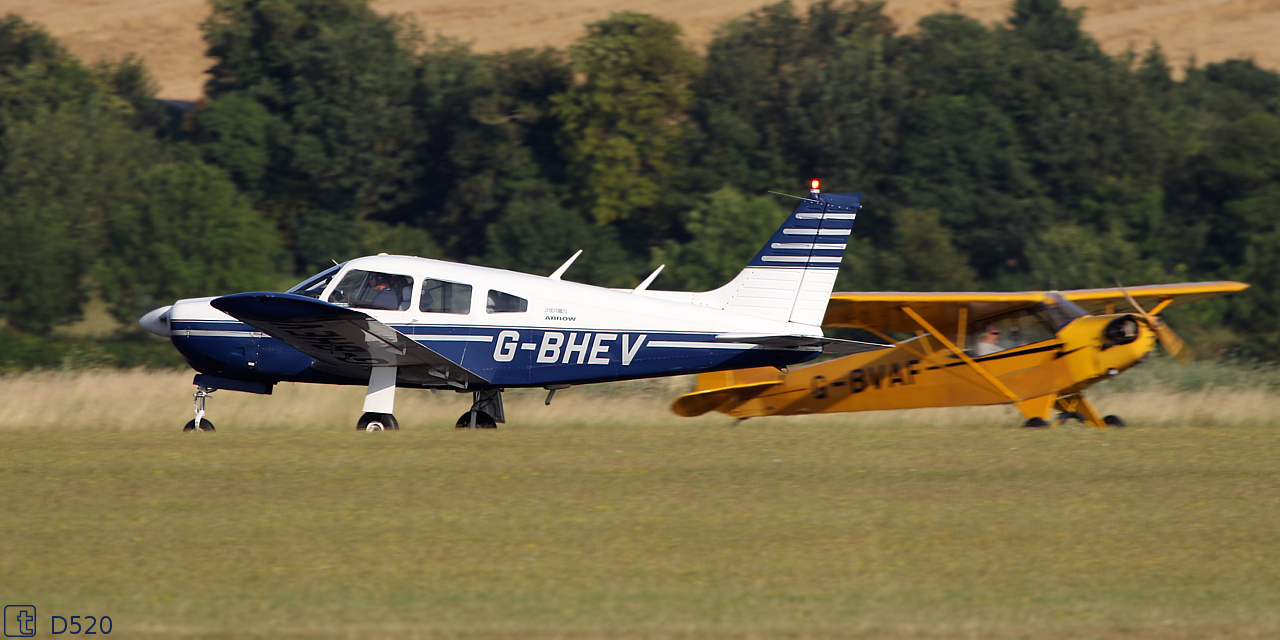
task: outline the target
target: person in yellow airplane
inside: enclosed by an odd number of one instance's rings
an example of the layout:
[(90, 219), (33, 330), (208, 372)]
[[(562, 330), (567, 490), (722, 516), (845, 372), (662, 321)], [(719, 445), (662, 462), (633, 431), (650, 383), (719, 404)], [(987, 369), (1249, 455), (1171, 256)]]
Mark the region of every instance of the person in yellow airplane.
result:
[(976, 346), (974, 351), (976, 356), (984, 356), (1003, 350), (999, 343), (1001, 333), (999, 328), (994, 324), (987, 324), (984, 335), (980, 342)]

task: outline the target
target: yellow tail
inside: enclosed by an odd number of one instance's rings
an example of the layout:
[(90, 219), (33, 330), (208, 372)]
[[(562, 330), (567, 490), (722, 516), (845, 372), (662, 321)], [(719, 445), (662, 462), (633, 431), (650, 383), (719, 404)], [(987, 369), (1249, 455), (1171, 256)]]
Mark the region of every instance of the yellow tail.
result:
[(698, 416), (713, 410), (727, 412), (739, 404), (754, 397), (769, 387), (782, 384), (782, 380), (778, 371), (773, 368), (766, 367), (751, 369), (733, 370), (699, 374), (696, 381), (695, 391), (678, 398), (672, 405), (672, 411), (678, 415), (686, 417)]

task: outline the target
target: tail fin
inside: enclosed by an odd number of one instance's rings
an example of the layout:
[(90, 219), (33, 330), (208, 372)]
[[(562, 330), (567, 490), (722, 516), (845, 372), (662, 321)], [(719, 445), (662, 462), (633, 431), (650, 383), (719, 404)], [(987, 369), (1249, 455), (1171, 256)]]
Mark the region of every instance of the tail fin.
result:
[(821, 324), (857, 212), (860, 208), (861, 193), (820, 194), (815, 187), (750, 262), (732, 281), (716, 290), (695, 294), (693, 302), (770, 320), (787, 321), (816, 326)]

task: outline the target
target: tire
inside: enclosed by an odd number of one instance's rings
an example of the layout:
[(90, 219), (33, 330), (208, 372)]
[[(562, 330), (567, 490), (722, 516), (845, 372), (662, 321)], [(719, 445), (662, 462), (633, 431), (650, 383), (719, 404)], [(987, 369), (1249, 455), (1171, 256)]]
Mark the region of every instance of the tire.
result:
[(356, 427), (358, 431), (366, 432), (396, 430), (399, 429), (398, 422), (392, 414), (388, 414), (367, 412), (359, 420)]
[(1027, 420), (1023, 425), (1024, 428), (1047, 428), (1051, 425), (1043, 419), (1038, 417), (1034, 417)]
[(198, 431), (216, 431), (214, 426), (208, 419), (202, 419), (199, 430), (196, 427), (194, 418), (183, 427), (183, 432)]
[[(476, 411), (476, 428), (481, 429), (497, 429), (496, 421), (486, 413), (482, 411)], [(462, 414), (456, 423), (455, 428), (461, 429), (470, 428), (471, 412), (469, 411)]]
[(1114, 415), (1106, 415), (1103, 419), (1104, 424), (1109, 427), (1122, 428), (1127, 426), (1125, 422), (1118, 416)]

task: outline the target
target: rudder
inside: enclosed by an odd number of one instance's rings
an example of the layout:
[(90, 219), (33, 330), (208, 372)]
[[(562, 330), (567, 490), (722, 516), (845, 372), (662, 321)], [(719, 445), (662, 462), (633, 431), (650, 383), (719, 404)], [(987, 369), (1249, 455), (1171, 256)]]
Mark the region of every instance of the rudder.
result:
[(726, 310), (776, 321), (787, 321), (816, 326), (821, 324), (857, 212), (860, 208), (861, 193), (843, 193), (823, 194), (814, 189), (796, 208), (737, 277), (721, 288), (701, 294), (696, 302), (717, 306)]

